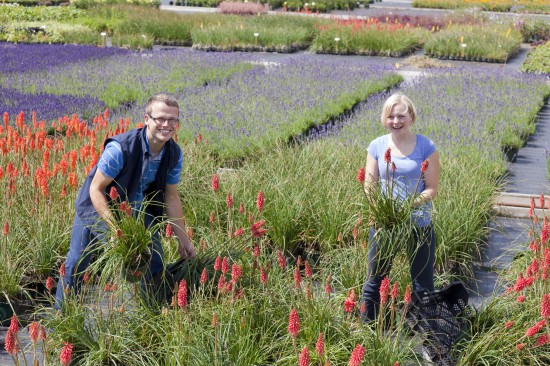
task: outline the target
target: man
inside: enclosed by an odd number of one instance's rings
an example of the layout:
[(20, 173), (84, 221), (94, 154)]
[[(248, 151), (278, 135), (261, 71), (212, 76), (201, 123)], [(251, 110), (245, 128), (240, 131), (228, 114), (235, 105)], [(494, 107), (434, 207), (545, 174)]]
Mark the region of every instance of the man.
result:
[[(56, 307), (61, 307), (67, 287), (78, 294), (82, 277), (90, 262), (92, 244), (104, 242), (104, 237), (108, 227), (113, 227), (113, 216), (109, 206), (111, 188), (115, 187), (122, 201), (130, 202), (134, 210), (139, 210), (145, 197), (154, 201), (145, 206), (145, 225), (148, 227), (165, 214), (172, 223), (174, 233), (179, 242), (178, 252), (182, 258), (193, 258), (197, 254), (186, 232), (181, 201), (177, 189), (182, 168), (183, 158), (181, 149), (172, 138), (179, 126), (179, 105), (172, 96), (161, 94), (150, 98), (146, 106), (145, 127), (117, 135), (105, 141), (104, 150), (97, 165), (89, 174), (79, 191), (76, 203), (76, 213), (72, 231), (70, 247), (65, 264), (66, 277), (59, 279), (56, 294)], [(146, 281), (164, 270), (163, 259), (163, 251), (158, 232), (154, 234), (152, 246), (152, 255), (149, 272), (145, 276)]]

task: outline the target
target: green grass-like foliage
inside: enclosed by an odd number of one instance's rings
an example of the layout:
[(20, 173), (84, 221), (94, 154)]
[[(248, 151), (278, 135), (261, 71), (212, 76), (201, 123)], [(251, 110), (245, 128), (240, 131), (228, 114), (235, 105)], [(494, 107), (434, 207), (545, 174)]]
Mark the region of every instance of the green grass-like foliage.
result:
[(505, 62), (517, 52), (522, 41), (522, 36), (516, 29), (511, 26), (503, 25), (452, 25), (437, 33), (433, 34), (426, 42), (424, 46), (425, 53), (438, 58), (460, 59), (467, 60), (499, 62)]
[(31, 22), (54, 21), (67, 21), (83, 15), (83, 11), (73, 7), (41, 6), (32, 7), (20, 6), (2, 6), (0, 3), (0, 20), (3, 24), (9, 21), (27, 21)]
[(411, 52), (422, 44), (422, 40), (427, 36), (428, 32), (422, 28), (411, 27), (407, 25), (399, 23), (395, 24), (385, 23), (381, 23), (376, 20), (338, 20), (328, 24), (318, 26), (318, 33), (312, 43), (310, 50), (319, 53), (354, 54), (369, 55), (391, 56), (398, 57)]
[(192, 39), (193, 47), (198, 49), (231, 50), (243, 50), (291, 52), (307, 48), (314, 35), (314, 25), (317, 21), (311, 18), (305, 19), (299, 17), (279, 15), (281, 16), (264, 15), (245, 17), (227, 15), (219, 18), (217, 23), (211, 21), (206, 25), (202, 24), (192, 30)]
[(520, 70), (527, 72), (540, 73), (550, 74), (550, 42), (548, 42), (535, 47), (528, 53), (525, 61), (521, 66)]
[(424, 8), (460, 9), (471, 8), (477, 7), (486, 11), (509, 12), (524, 12), (548, 14), (550, 11), (550, 2), (547, 0), (413, 0), (413, 7)]

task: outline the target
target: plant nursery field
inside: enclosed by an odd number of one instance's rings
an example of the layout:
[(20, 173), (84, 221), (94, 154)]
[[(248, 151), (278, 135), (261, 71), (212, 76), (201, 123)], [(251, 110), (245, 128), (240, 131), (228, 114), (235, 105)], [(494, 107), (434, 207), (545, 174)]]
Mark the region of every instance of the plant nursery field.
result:
[[(434, 203), (434, 224), (438, 239), (436, 258), (436, 287), (442, 287), (457, 279), (468, 280), (472, 275), (472, 266), (488, 233), (494, 198), (502, 184), (506, 169), (505, 150), (520, 147), (535, 130), (537, 114), (550, 94), (550, 86), (543, 75), (490, 71), (482, 74), (464, 69), (433, 72), (407, 82), (391, 68), (304, 53), (267, 61), (258, 53), (215, 53), (184, 49), (139, 52), (107, 47), (0, 43), (0, 194), (3, 203), (0, 207), (0, 304), (5, 311), (15, 309), (4, 345), (16, 365), (35, 358), (42, 365), (57, 365), (423, 365), (419, 339), (413, 336), (403, 317), (410, 302), (411, 285), (405, 255), (399, 255), (389, 278), (387, 299), (377, 323), (364, 325), (359, 318), (361, 290), (367, 268), (368, 213), (357, 171), (364, 166), (368, 142), (384, 133), (380, 121), (381, 103), (398, 89), (410, 96), (419, 110), (415, 130), (435, 141), (441, 156), (440, 191)], [(198, 252), (197, 258), (176, 268), (179, 281), (164, 289), (168, 301), (150, 306), (142, 302), (140, 284), (125, 282), (119, 270), (100, 264), (111, 243), (98, 250), (97, 261), (86, 274), (81, 296), (68, 298), (61, 312), (53, 309), (53, 291), (69, 245), (77, 189), (99, 158), (105, 138), (141, 125), (148, 96), (161, 92), (173, 94), (180, 102), (182, 122), (176, 138), (184, 153), (184, 166), (179, 187), (189, 234)], [(452, 356), (457, 365), (542, 365), (550, 362), (550, 284), (547, 279), (550, 262), (548, 197), (533, 198), (532, 228), (526, 250), (502, 276), (508, 290), (481, 311), (469, 314), (466, 335), (455, 344)], [(163, 226), (162, 238), (167, 264), (177, 261), (176, 241)], [(542, 208), (537, 218), (533, 208)]]

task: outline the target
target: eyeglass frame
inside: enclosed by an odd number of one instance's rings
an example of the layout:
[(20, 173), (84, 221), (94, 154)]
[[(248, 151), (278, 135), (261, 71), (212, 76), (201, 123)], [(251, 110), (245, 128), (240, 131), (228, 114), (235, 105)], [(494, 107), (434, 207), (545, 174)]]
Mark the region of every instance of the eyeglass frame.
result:
[(178, 125), (180, 122), (179, 118), (174, 119), (170, 118), (154, 117), (149, 114), (148, 113), (148, 117), (152, 119), (157, 125), (164, 125), (165, 122), (168, 122), (169, 125), (174, 126)]

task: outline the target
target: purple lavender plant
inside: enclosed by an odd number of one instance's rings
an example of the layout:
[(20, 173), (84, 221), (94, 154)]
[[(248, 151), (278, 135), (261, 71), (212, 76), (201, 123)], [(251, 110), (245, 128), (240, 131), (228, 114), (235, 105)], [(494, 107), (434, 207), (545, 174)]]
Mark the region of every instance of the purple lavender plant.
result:
[(86, 96), (82, 97), (69, 95), (55, 95), (43, 93), (29, 94), (20, 92), (14, 89), (0, 87), (0, 113), (7, 112), (11, 117), (15, 117), (20, 112), (24, 112), (26, 116), (30, 116), (32, 112), (36, 112), (37, 118), (40, 120), (52, 121), (64, 116), (75, 114), (84, 119), (90, 119), (95, 115), (102, 112), (105, 108), (104, 104), (96, 98)]
[(115, 55), (127, 54), (131, 51), (117, 48), (102, 48), (94, 46), (48, 44), (16, 44), (0, 42), (0, 74), (15, 73), (44, 70), (49, 70), (61, 65), (80, 63), (87, 60), (95, 59), (99, 59)]

